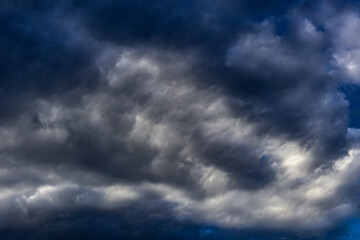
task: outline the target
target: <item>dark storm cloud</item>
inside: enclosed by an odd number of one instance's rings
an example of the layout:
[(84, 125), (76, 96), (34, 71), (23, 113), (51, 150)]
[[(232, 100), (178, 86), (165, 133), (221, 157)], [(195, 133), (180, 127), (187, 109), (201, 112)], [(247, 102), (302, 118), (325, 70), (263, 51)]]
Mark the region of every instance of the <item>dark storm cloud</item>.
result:
[[(98, 238), (109, 231), (114, 233), (107, 238), (144, 239), (188, 238), (193, 239), (241, 238), (256, 239), (315, 239), (328, 238), (325, 230), (349, 217), (358, 214), (358, 145), (359, 131), (349, 127), (348, 103), (354, 96), (352, 92), (341, 93), (340, 85), (357, 84), (359, 45), (353, 29), (360, 29), (360, 19), (353, 3), (298, 1), (180, 1), (110, 1), (69, 1), (51, 2), (19, 1), (1, 3), (0, 18), (1, 69), (0, 78), (0, 236), (6, 239), (35, 238)], [(345, 227), (333, 230), (340, 239)], [(240, 233), (220, 228), (248, 229)], [(218, 227), (202, 227), (198, 224), (210, 224)], [(350, 119), (355, 111), (350, 107)]]
[(34, 1), (17, 1), (11, 2), (5, 1), (1, 3), (0, 17), (1, 21), (0, 42), (1, 46), (0, 63), (1, 67), (0, 76), (0, 83), (1, 101), (0, 105), (1, 113), (1, 119), (6, 119), (22, 111), (28, 97), (39, 96), (47, 96), (72, 89), (81, 86), (91, 87), (95, 85), (97, 80), (97, 71), (92, 64), (91, 58), (92, 52), (90, 49), (75, 43), (66, 28), (66, 19), (61, 13), (61, 9), (56, 9), (56, 5), (50, 3), (45, 1), (41, 4)]
[(285, 3), (277, 0), (275, 4), (264, 1), (243, 1), (239, 2), (229, 1), (189, 1), (189, 0), (178, 2), (158, 1), (154, 4), (147, 1), (137, 1), (94, 1), (90, 2), (78, 1), (72, 1), (70, 5), (78, 10), (83, 17), (83, 22), (98, 39), (124, 44), (144, 43), (159, 44), (164, 46), (204, 48), (212, 52), (222, 51), (228, 42), (234, 39), (239, 30), (252, 20), (261, 20), (272, 15), (278, 15), (284, 12), (286, 8), (294, 4), (297, 1), (288, 1)]
[[(264, 157), (247, 143), (224, 142), (216, 136), (207, 136), (202, 124), (218, 120), (208, 110), (217, 98), (217, 94), (207, 89), (201, 90), (180, 78), (190, 70), (171, 55), (154, 63), (152, 53), (138, 55), (126, 52), (116, 54), (122, 58), (116, 63), (115, 71), (111, 72), (107, 83), (96, 92), (85, 94), (80, 102), (68, 106), (65, 101), (72, 96), (62, 96), (52, 101), (33, 101), (33, 108), (12, 124), (7, 126), (8, 134), (18, 140), (4, 146), (3, 153), (9, 160), (3, 162), (12, 165), (24, 161), (28, 163), (61, 166), (75, 166), (92, 170), (115, 180), (165, 182), (181, 186), (185, 185), (189, 188), (196, 187), (197, 181), (192, 174), (196, 173), (193, 160), (185, 160), (190, 154), (227, 172), (231, 172), (244, 188), (256, 188), (274, 179), (274, 172), (266, 161), (259, 162)], [(179, 89), (184, 94), (173, 92), (171, 88)], [(153, 169), (156, 161), (158, 170)], [(231, 114), (223, 117), (232, 118)]]
[[(309, 2), (303, 3), (300, 7), (300, 12), (283, 16), (290, 7), (297, 3), (290, 1), (286, 3), (261, 1), (249, 2), (214, 1), (210, 4), (202, 1), (192, 1), (177, 3), (158, 2), (154, 4), (142, 1), (98, 2), (85, 3), (76, 1), (72, 3), (83, 17), (83, 22), (94, 36), (98, 39), (123, 44), (153, 44), (172, 48), (185, 47), (202, 52), (201, 63), (206, 69), (210, 69), (210, 74), (216, 76), (212, 83), (210, 78), (208, 83), (224, 86), (237, 96), (244, 96), (251, 99), (246, 105), (246, 110), (240, 113), (264, 122), (264, 126), (259, 127), (265, 131), (270, 131), (281, 134), (285, 133), (291, 138), (296, 137), (309, 144), (309, 134), (314, 126), (308, 126), (314, 111), (325, 108), (321, 105), (317, 107), (307, 105), (303, 106), (302, 98), (307, 99), (315, 104), (320, 104), (329, 92), (334, 92), (334, 101), (342, 101), (340, 96), (336, 96), (336, 84), (326, 72), (325, 66), (329, 56), (323, 49), (328, 47), (327, 34), (322, 32), (321, 23), (312, 22), (305, 16), (301, 16), (303, 10), (308, 12), (311, 18), (312, 10), (320, 5)], [(325, 136), (319, 145), (319, 153), (327, 159), (335, 158), (344, 153), (345, 149), (345, 131), (347, 124), (346, 120), (342, 120), (346, 114), (346, 109), (340, 105), (337, 110), (328, 110), (330, 115), (335, 111), (340, 113), (334, 115), (342, 121), (339, 131)], [(246, 35), (247, 28), (261, 33), (250, 33), (251, 46), (240, 46), (244, 51), (248, 51), (249, 56), (240, 54), (236, 50), (237, 39), (243, 31)], [(292, 93), (302, 96), (292, 104), (288, 104), (282, 96)], [(253, 24), (262, 21), (272, 15), (274, 21), (261, 29)], [(275, 34), (278, 28), (284, 33), (283, 39)], [(332, 124), (339, 121), (333, 118), (326, 128), (332, 128)], [(246, 58), (246, 65), (242, 66), (232, 62), (240, 61), (240, 65)], [(284, 22), (288, 22), (287, 26), (280, 26)], [(310, 136), (311, 139), (318, 139), (317, 136)], [(229, 62), (228, 66), (223, 64)]]

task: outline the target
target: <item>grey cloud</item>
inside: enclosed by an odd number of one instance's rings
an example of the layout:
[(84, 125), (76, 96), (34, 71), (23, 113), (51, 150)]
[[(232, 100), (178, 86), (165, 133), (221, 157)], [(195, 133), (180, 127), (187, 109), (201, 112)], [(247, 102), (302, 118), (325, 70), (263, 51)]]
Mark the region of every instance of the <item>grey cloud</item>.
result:
[[(232, 171), (235, 177), (245, 182), (243, 186), (248, 186), (246, 180), (263, 182), (274, 174), (268, 167), (266, 162), (259, 162), (262, 157), (259, 153), (254, 154), (246, 143), (220, 142), (226, 139), (217, 139), (217, 130), (209, 136), (202, 124), (215, 124), (218, 119), (216, 111), (226, 110), (226, 104), (214, 90), (201, 90), (190, 82), (194, 76), (186, 76), (190, 70), (184, 63), (176, 63), (178, 58), (172, 59), (166, 58), (166, 63), (173, 63), (168, 66), (149, 55), (137, 55), (125, 50), (116, 64), (115, 70), (109, 72), (103, 87), (96, 93), (84, 94), (80, 103), (69, 107), (62, 103), (62, 97), (52, 102), (41, 100), (34, 101), (35, 107), (11, 126), (4, 126), (3, 137), (7, 136), (8, 141), (3, 143), (3, 152), (9, 164), (25, 161), (36, 164), (77, 165), (82, 168), (87, 168), (117, 178), (133, 181), (144, 181), (169, 182), (196, 186), (194, 161), (205, 159), (210, 164), (214, 164), (228, 171)], [(224, 120), (230, 129), (232, 122), (227, 123), (227, 117), (232, 117), (230, 113), (225, 113)], [(240, 171), (249, 171), (245, 174), (238, 174)]]
[[(13, 199), (17, 202), (25, 197), (24, 203), (6, 209), (17, 209), (14, 214), (25, 220), (39, 215), (37, 207), (44, 209), (44, 220), (49, 211), (60, 211), (84, 206), (103, 209), (121, 206), (121, 201), (129, 201), (136, 205), (137, 199), (144, 199), (143, 191), (156, 193), (156, 199), (174, 204), (171, 213), (185, 218), (188, 214), (199, 221), (208, 221), (218, 225), (246, 227), (259, 225), (268, 226), (285, 226), (309, 228), (315, 226), (326, 227), (342, 216), (337, 216), (339, 209), (346, 213), (353, 210), (353, 203), (341, 200), (328, 202), (327, 207), (320, 203), (327, 200), (327, 194), (337, 191), (337, 184), (323, 186), (324, 179), (339, 179), (339, 185), (343, 180), (347, 158), (336, 163), (345, 165), (339, 173), (335, 169), (317, 169), (324, 174), (314, 174), (312, 164), (318, 161), (316, 151), (323, 153), (317, 144), (306, 146), (300, 142), (288, 140), (285, 136), (269, 134), (257, 134), (258, 123), (233, 112), (233, 106), (229, 105), (231, 98), (219, 87), (200, 88), (194, 80), (197, 76), (191, 66), (196, 57), (179, 59), (181, 54), (160, 54), (155, 50), (111, 49), (105, 51), (98, 63), (104, 77), (100, 89), (91, 93), (82, 92), (81, 101), (70, 105), (66, 104), (72, 93), (52, 99), (34, 99), (33, 108), (24, 113), (22, 118), (1, 128), (2, 143), (1, 148), (3, 166), (40, 166), (51, 173), (49, 178), (33, 184), (25, 196), (15, 191)], [(276, 206), (280, 212), (287, 211), (296, 203), (300, 211), (289, 212), (271, 223), (277, 212), (271, 209)], [(315, 126), (312, 138), (321, 140), (324, 136), (320, 126)], [(97, 181), (84, 181), (82, 171), (96, 177)], [(298, 225), (312, 214), (320, 214), (318, 219)], [(333, 104), (331, 96), (318, 104)], [(316, 121), (327, 121), (326, 115), (321, 114)], [(112, 63), (110, 53), (119, 57)], [(263, 217), (258, 218), (258, 211), (263, 211)], [(297, 188), (292, 187), (298, 182), (302, 182)], [(245, 215), (249, 216), (246, 222), (242, 219)], [(20, 212), (22, 208), (26, 209), (26, 214)], [(304, 193), (308, 198), (297, 196)], [(328, 131), (331, 139), (333, 133)], [(317, 191), (328, 193), (323, 195)]]
[[(26, 10), (32, 27), (46, 25), (47, 14), (58, 16), (50, 25), (51, 30), (42, 32), (31, 28), (30, 33), (12, 26), (6, 28), (10, 37), (2, 36), (9, 47), (5, 56), (13, 54), (12, 39), (18, 39), (17, 34), (25, 34), (19, 46), (19, 58), (8, 60), (12, 68), (5, 72), (0, 86), (12, 96), (5, 105), (11, 114), (4, 113), (4, 120), (0, 122), (0, 220), (0, 228), (37, 228), (49, 219), (67, 213), (71, 215), (79, 211), (125, 212), (128, 207), (145, 213), (141, 216), (152, 218), (158, 216), (239, 229), (257, 228), (286, 229), (293, 231), (316, 231), (328, 228), (348, 217), (358, 214), (357, 177), (356, 173), (359, 169), (358, 130), (348, 128), (348, 102), (338, 87), (348, 73), (339, 65), (333, 64), (333, 60), (349, 47), (352, 55), (357, 53), (357, 41), (344, 38), (350, 30), (357, 27), (357, 15), (353, 12), (330, 12), (323, 20), (320, 15), (329, 9), (308, 12), (300, 7), (289, 11), (284, 17), (289, 25), (279, 27), (276, 17), (249, 18), (246, 31), (236, 16), (227, 21), (222, 14), (207, 18), (216, 25), (208, 25), (201, 21), (195, 26), (189, 26), (194, 19), (187, 19), (174, 6), (168, 13), (164, 7), (124, 2), (82, 3), (74, 1), (50, 7), (37, 19), (34, 9)], [(145, 21), (116, 15), (120, 11), (129, 10), (129, 14), (137, 11), (143, 5), (146, 20), (156, 12), (156, 17), (146, 25), (149, 29), (132, 29)], [(5, 17), (24, 27), (21, 11), (14, 7)], [(28, 79), (30, 86), (17, 90), (12, 80)], [(193, 9), (203, 21), (211, 8), (199, 10), (200, 3)], [(240, 6), (224, 1), (222, 7), (232, 13), (231, 8)], [(238, 27), (224, 27), (229, 20), (239, 23)], [(52, 34), (66, 36), (57, 40), (49, 39)], [(95, 16), (103, 16), (108, 13), (108, 17), (95, 22)], [(175, 34), (173, 27), (178, 22), (182, 24)], [(70, 11), (74, 6), (78, 17), (71, 16)], [(187, 2), (185, 9), (192, 10), (193, 3)], [(169, 16), (169, 23), (158, 17), (164, 15)], [(205, 41), (214, 33), (221, 37)], [(253, 10), (251, 3), (241, 4)], [(221, 42), (214, 51), (206, 51)], [(55, 51), (53, 55), (42, 54), (41, 49), (47, 53)], [(125, 218), (134, 221), (130, 212)], [(176, 41), (178, 34), (185, 39)], [(39, 50), (31, 54), (33, 46)], [(158, 210), (165, 205), (165, 211)]]
[[(328, 63), (325, 58), (316, 52), (310, 55), (306, 50), (306, 46), (298, 49), (289, 44), (286, 37), (275, 35), (271, 23), (265, 22), (259, 26), (259, 32), (242, 35), (234, 47), (230, 48), (227, 57), (227, 64), (231, 67), (238, 67), (252, 75), (254, 79), (244, 79), (257, 81), (260, 95), (249, 96), (249, 100), (234, 104), (238, 109), (239, 115), (244, 114), (259, 123), (259, 133), (279, 133), (287, 135), (291, 139), (296, 139), (306, 146), (318, 145), (316, 159), (320, 159), (320, 164), (324, 161), (335, 159), (346, 151), (346, 129), (348, 124), (347, 113), (348, 104), (344, 96), (337, 88), (337, 80), (329, 73), (325, 67)], [(310, 24), (307, 19), (300, 19), (300, 21)], [(304, 105), (304, 98), (309, 103)], [(311, 34), (321, 34), (319, 31)], [(297, 16), (294, 21), (299, 21)]]

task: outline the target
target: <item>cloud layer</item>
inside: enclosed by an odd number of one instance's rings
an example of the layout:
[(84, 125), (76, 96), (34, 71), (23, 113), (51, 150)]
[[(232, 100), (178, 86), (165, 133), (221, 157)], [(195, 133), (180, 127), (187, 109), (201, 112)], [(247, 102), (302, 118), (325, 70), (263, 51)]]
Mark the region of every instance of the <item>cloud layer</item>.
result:
[(3, 2), (0, 12), (3, 26), (0, 37), (2, 70), (0, 76), (0, 234), (9, 239), (27, 237), (37, 239), (63, 237), (76, 239), (88, 236), (96, 239), (103, 235), (101, 229), (90, 236), (87, 224), (113, 232), (109, 239), (183, 238), (306, 239), (344, 239), (343, 230), (356, 236), (359, 198), (359, 145), (360, 131), (353, 122), (355, 96), (352, 89), (358, 89), (358, 46), (357, 34), (360, 23), (357, 3), (329, 1), (314, 2), (304, 1), (266, 3), (262, 1), (235, 3), (231, 1), (187, 1), (180, 3), (136, 1), (93, 1), (89, 4), (79, 1), (43, 2)]

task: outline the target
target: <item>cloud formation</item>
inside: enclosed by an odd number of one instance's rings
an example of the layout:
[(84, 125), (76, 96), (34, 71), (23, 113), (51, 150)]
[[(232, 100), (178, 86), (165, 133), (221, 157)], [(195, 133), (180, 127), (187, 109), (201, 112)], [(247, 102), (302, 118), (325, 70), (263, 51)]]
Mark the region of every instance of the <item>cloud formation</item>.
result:
[[(128, 239), (204, 238), (309, 239), (341, 239), (343, 232), (350, 231), (355, 236), (358, 217), (359, 143), (360, 130), (349, 125), (352, 117), (351, 92), (343, 90), (343, 86), (358, 86), (358, 56), (357, 29), (360, 25), (357, 3), (290, 1), (286, 4), (276, 1), (270, 5), (262, 1), (236, 3), (229, 1), (187, 1), (180, 3), (136, 1), (96, 1), (86, 3), (80, 1), (40, 2), (4, 2), (0, 15), (4, 26), (0, 38), (0, 43), (4, 46), (0, 60), (4, 69), (0, 76), (0, 194), (0, 234), (9, 239), (27, 237), (36, 239), (77, 238), (88, 236), (96, 239), (103, 235), (101, 229), (90, 236), (87, 224), (113, 232), (109, 239), (123, 238)], [(78, 235), (71, 230), (79, 230)]]

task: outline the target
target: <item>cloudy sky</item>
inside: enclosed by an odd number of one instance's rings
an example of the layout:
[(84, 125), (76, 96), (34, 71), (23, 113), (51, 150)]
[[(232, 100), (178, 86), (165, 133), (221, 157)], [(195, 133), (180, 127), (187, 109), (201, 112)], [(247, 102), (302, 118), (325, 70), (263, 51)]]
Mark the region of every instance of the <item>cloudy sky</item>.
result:
[(98, 239), (161, 240), (165, 239), (294, 240), (360, 240), (360, 2), (347, 0), (299, 0), (293, 1), (267, 0), (87, 0), (2, 0), (0, 4), (0, 238), (5, 240), (30, 239)]

